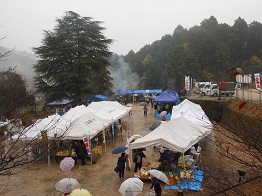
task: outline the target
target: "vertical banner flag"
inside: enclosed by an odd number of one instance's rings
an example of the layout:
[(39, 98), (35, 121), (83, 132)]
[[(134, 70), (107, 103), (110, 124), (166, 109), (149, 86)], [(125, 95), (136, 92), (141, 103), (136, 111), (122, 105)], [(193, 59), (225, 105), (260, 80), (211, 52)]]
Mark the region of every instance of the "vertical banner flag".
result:
[(256, 73), (254, 74), (255, 80), (256, 89), (259, 90), (261, 89), (261, 82), (260, 77), (260, 73)]
[(87, 134), (83, 134), (83, 140), (87, 153), (90, 153), (89, 142), (89, 138)]
[(185, 89), (188, 91), (190, 87), (190, 76), (185, 76)]
[(48, 153), (48, 141), (47, 130), (43, 130), (42, 132), (41, 130), (42, 141), (45, 154), (46, 153)]
[(107, 142), (106, 141), (105, 136), (105, 130), (102, 130), (103, 138), (103, 143)]

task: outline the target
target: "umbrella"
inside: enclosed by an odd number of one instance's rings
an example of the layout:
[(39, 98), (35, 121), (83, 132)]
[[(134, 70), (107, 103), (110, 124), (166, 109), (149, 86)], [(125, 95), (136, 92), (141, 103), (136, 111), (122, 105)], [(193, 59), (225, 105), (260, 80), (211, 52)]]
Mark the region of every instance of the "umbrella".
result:
[(75, 189), (77, 189), (81, 187), (80, 184), (76, 179), (72, 178), (64, 178), (62, 179), (55, 184), (56, 190), (60, 191), (64, 193), (69, 193), (73, 191)]
[(161, 171), (153, 169), (154, 170), (152, 170), (147, 171), (151, 174), (150, 175), (158, 179), (167, 184), (170, 184), (169, 181), (168, 177)]
[(147, 103), (143, 102), (139, 105), (142, 106), (147, 106)]
[(135, 196), (140, 193), (143, 189), (143, 182), (138, 178), (129, 178), (123, 182), (120, 186), (119, 191), (123, 196)]
[(142, 136), (137, 134), (133, 134), (135, 135), (130, 136), (129, 141), (130, 143), (135, 141), (136, 139), (141, 138), (142, 138)]
[(160, 114), (160, 116), (165, 116), (167, 113), (167, 111), (162, 111)]
[(66, 171), (70, 170), (74, 167), (75, 163), (75, 160), (71, 157), (65, 157), (60, 163), (60, 167), (62, 171)]
[(71, 192), (70, 196), (92, 196), (90, 192), (88, 190), (84, 189), (79, 188), (81, 189), (76, 189)]
[(116, 147), (114, 150), (113, 148), (112, 154), (118, 154), (124, 152), (128, 149), (126, 146), (120, 146)]

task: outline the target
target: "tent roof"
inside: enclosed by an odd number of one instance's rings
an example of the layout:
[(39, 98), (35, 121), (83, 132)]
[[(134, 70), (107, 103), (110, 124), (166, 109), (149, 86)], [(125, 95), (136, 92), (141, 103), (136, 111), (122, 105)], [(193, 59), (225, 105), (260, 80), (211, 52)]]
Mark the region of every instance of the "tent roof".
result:
[(85, 114), (91, 112), (95, 112), (95, 110), (91, 108), (87, 108), (86, 106), (82, 105), (78, 106), (77, 106), (73, 108), (72, 108), (63, 115), (63, 119), (64, 118), (69, 121), (71, 122), (75, 120), (75, 119), (80, 117)]
[(185, 152), (201, 139), (206, 136), (211, 132), (211, 129), (207, 127), (203, 127), (195, 124), (191, 122), (181, 115), (180, 117), (171, 120), (167, 122), (163, 122), (154, 130), (148, 134), (143, 137), (138, 139), (134, 142), (130, 144), (130, 149), (137, 149), (152, 146), (162, 145), (174, 151), (180, 152), (184, 153)]
[(178, 102), (178, 97), (177, 93), (172, 93), (167, 90), (165, 91), (154, 99), (154, 102), (159, 103), (173, 103), (177, 104)]
[(101, 131), (109, 125), (109, 123), (107, 123), (104, 121), (103, 121), (90, 112), (85, 114), (80, 117), (76, 118), (75, 120), (69, 128), (67, 132), (65, 134), (64, 139), (82, 139), (84, 134), (90, 135), (90, 139), (91, 139), (95, 136)]
[(48, 103), (47, 106), (62, 106), (67, 105), (73, 102), (71, 101), (73, 100), (64, 99), (62, 100), (58, 100)]
[(87, 100), (94, 101), (102, 101), (107, 99), (107, 97), (103, 95), (99, 94), (98, 95), (94, 95), (89, 97), (88, 99), (87, 97)]
[(202, 109), (200, 105), (194, 103), (186, 99), (178, 105), (177, 106), (173, 106), (172, 112), (171, 119), (181, 117), (179, 116), (183, 116), (190, 121), (199, 125), (203, 126), (208, 127), (212, 126), (212, 124), (209, 120), (205, 113)]
[(133, 91), (132, 91), (128, 89), (124, 89), (124, 90), (119, 91), (114, 94), (119, 95), (129, 95), (134, 94)]
[(158, 94), (162, 93), (162, 89), (155, 89), (151, 90), (134, 90), (134, 94)]

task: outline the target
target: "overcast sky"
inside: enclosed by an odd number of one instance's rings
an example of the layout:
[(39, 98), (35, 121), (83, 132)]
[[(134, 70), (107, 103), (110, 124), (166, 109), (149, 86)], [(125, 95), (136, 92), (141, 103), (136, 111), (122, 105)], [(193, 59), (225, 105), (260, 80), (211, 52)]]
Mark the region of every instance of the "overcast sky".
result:
[(0, 42), (0, 46), (16, 49), (33, 53), (31, 48), (40, 46), (43, 35), (43, 30), (53, 30), (56, 23), (56, 18), (60, 18), (65, 15), (65, 11), (73, 11), (85, 17), (91, 17), (96, 21), (103, 21), (102, 26), (106, 28), (104, 35), (108, 38), (116, 40), (109, 49), (114, 53), (126, 55), (131, 49), (137, 52), (146, 44), (150, 44), (167, 34), (172, 34), (175, 28), (180, 25), (188, 29), (195, 25), (199, 25), (203, 20), (213, 16), (218, 20), (218, 23), (226, 23), (233, 26), (235, 20), (239, 17), (243, 19), (249, 24), (255, 20), (262, 23), (262, 0), (166, 0), (1, 0), (0, 7), (0, 38), (6, 36), (6, 38)]

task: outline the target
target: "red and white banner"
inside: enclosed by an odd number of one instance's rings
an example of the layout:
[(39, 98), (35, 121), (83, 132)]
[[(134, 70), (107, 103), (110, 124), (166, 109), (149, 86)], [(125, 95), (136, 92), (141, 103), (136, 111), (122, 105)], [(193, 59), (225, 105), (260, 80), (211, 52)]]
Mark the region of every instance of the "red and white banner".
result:
[(190, 76), (185, 76), (185, 89), (188, 91), (190, 87)]
[(90, 143), (89, 136), (87, 134), (83, 134), (83, 140), (87, 153), (91, 153), (90, 152), (89, 141)]
[(258, 90), (262, 89), (261, 88), (261, 82), (260, 77), (260, 73), (255, 73), (254, 75), (256, 88)]

